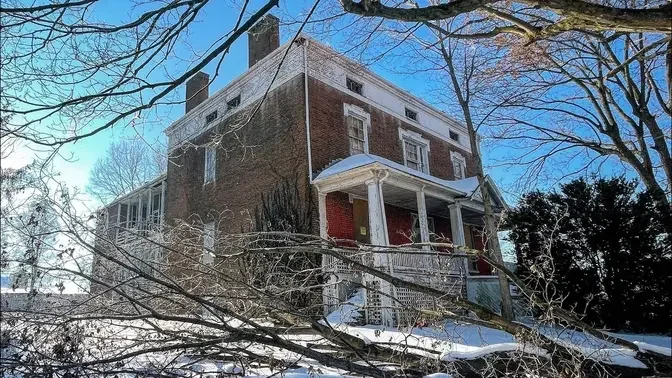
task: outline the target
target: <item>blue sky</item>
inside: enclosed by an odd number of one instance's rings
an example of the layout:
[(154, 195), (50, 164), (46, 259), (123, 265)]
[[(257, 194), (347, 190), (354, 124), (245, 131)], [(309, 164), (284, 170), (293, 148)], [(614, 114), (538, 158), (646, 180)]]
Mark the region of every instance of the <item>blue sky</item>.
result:
[[(184, 113), (183, 105), (160, 106), (143, 115), (132, 124), (121, 123), (112, 128), (74, 144), (66, 146), (62, 152), (62, 158), (56, 167), (62, 174), (62, 179), (71, 185), (83, 188), (86, 184), (89, 172), (96, 159), (102, 155), (110, 142), (122, 138), (141, 136), (150, 143), (157, 143), (157, 149), (166, 142), (162, 131)], [(239, 11), (226, 2), (214, 1), (206, 7), (196, 23), (191, 26), (187, 44), (178, 46), (177, 55), (184, 57), (191, 57), (191, 49), (204, 52), (218, 38), (229, 30), (235, 23)], [(429, 81), (418, 76), (391, 72), (389, 62), (384, 59), (371, 65), (370, 68), (387, 79), (431, 103), (438, 104), (441, 99), (433, 98), (429, 93), (434, 90)], [(247, 37), (242, 37), (234, 44), (224, 62), (216, 79), (209, 89), (212, 94), (247, 70)], [(523, 173), (521, 168), (500, 168), (489, 168), (487, 171), (501, 187), (508, 202), (515, 203), (517, 194), (511, 190), (517, 182), (517, 177)], [(127, 20), (131, 16), (125, 13), (129, 7), (120, 6), (122, 0), (102, 2), (95, 9), (96, 17), (109, 21)], [(286, 20), (292, 17), (299, 19), (313, 1), (281, 1), (280, 8), (271, 12)], [(498, 148), (486, 145), (482, 150), (486, 166), (505, 157), (513, 152), (504, 148)], [(331, 38), (322, 33), (316, 38), (342, 51), (347, 42), (343, 40), (342, 34), (335, 33)], [(190, 65), (186, 62), (172, 58), (166, 66), (171, 73), (184, 72)], [(281, 27), (281, 38), (283, 42), (293, 36), (296, 25)], [(174, 94), (180, 100), (184, 95), (184, 87), (180, 87)], [(215, 70), (214, 62), (204, 70), (212, 76)], [(620, 169), (618, 165), (608, 164), (601, 169)], [(252, 1), (249, 9), (255, 9), (262, 2)], [(145, 10), (137, 8), (133, 10), (135, 16)], [(460, 114), (451, 114), (456, 118), (460, 118)]]

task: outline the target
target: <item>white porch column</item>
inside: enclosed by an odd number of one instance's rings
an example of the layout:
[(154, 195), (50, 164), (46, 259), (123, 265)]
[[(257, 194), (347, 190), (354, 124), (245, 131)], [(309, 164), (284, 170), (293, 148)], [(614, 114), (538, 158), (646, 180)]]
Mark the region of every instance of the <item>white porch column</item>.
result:
[(327, 193), (318, 192), (318, 207), (319, 215), (320, 237), (325, 240), (328, 236), (327, 210), (326, 209), (326, 199)]
[[(388, 240), (387, 229), (381, 183), (378, 177), (365, 182), (367, 186), (368, 198), (369, 232), (371, 243), (376, 246), (383, 247), (389, 245)], [(393, 326), (393, 321), (392, 297), (393, 290), (392, 285), (387, 281), (373, 277), (369, 277), (366, 281), (378, 283), (378, 288), (380, 301), (381, 323), (385, 326)], [(388, 253), (375, 253), (374, 258), (374, 266), (377, 268), (387, 272), (393, 274), (392, 270), (390, 266)], [(367, 291), (367, 301), (370, 295)]]
[[(326, 273), (331, 271), (323, 288), (323, 313), (326, 317), (331, 312), (338, 303), (338, 289), (336, 285), (337, 279), (334, 274), (336, 271), (329, 268), (333, 266), (333, 258), (323, 253), (322, 258), (322, 271)], [(319, 218), (320, 236), (323, 240), (328, 238), (328, 226), (326, 202), (327, 193), (318, 192), (318, 206)]]
[[(421, 243), (430, 243), (430, 237), (428, 225), (425, 195), (424, 191), (418, 191), (416, 193), (418, 214), (418, 218), (420, 230)], [(428, 250), (431, 248), (428, 246), (423, 246), (423, 249)]]
[[(464, 232), (464, 227), (462, 217), (462, 210), (460, 202), (456, 202), (448, 206), (449, 208), (451, 224), (452, 241), (454, 245), (459, 246), (466, 246), (466, 240)], [(468, 274), (468, 259), (464, 258), (463, 261), (463, 268), (466, 276)]]
[(166, 183), (164, 179), (161, 183), (161, 194), (160, 207), (159, 220), (159, 224), (162, 225), (164, 220), (165, 202)]
[(378, 246), (387, 246), (387, 227), (385, 223), (383, 200), (379, 179), (375, 178), (366, 182), (368, 193), (369, 232), (370, 236), (371, 244)]

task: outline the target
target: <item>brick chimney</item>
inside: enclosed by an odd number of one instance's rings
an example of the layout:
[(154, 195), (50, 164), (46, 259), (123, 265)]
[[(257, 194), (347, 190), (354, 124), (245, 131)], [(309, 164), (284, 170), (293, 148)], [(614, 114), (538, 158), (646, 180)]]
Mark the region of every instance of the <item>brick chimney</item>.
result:
[(271, 14), (268, 14), (248, 30), (248, 53), (249, 51), (248, 67), (251, 67), (279, 47), (279, 19)]
[(209, 75), (203, 72), (199, 71), (186, 82), (185, 107), (185, 114), (189, 112), (204, 101), (209, 97)]

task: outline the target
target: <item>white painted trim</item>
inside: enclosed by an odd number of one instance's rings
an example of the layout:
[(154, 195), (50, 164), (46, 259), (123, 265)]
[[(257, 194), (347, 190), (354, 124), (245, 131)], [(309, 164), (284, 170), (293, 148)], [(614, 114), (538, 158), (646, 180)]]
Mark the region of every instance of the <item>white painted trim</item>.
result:
[[(328, 223), (326, 203), (326, 199), (327, 193), (318, 192), (318, 210), (319, 214), (320, 236), (323, 240), (324, 239), (328, 238)], [(325, 265), (323, 262), (323, 266)]]
[[(368, 137), (371, 126), (371, 121), (370, 114), (363, 109), (355, 105), (344, 103), (344, 114), (346, 118), (349, 116), (359, 119), (363, 122), (364, 142), (364, 153), (369, 153), (369, 139)], [(346, 120), (346, 127), (349, 127)], [(350, 134), (345, 134), (348, 135), (348, 139)], [(349, 133), (349, 130), (345, 130)]]
[[(417, 211), (418, 209), (417, 216), (419, 222), (420, 234), (422, 243), (429, 243), (430, 241), (429, 225), (426, 206), (425, 195), (424, 191), (416, 191)], [(423, 246), (423, 250), (430, 250), (429, 246)]]
[(406, 159), (407, 158), (406, 151), (406, 145), (405, 140), (420, 147), (420, 153), (421, 157), (424, 161), (425, 165), (425, 171), (419, 171), (430, 175), (429, 153), (430, 149), (430, 141), (424, 138), (421, 134), (408, 130), (399, 127), (399, 136), (402, 147), (403, 158), (404, 162), (403, 164), (408, 167)]
[(309, 40), (305, 39), (303, 41), (303, 50), (304, 72), (304, 97), (305, 117), (306, 137), (307, 145), (308, 171), (309, 183), (313, 182), (312, 158), (311, 139), (310, 129), (309, 88), (309, 83), (308, 76), (309, 72), (308, 59), (308, 52), (307, 45), (309, 44)]

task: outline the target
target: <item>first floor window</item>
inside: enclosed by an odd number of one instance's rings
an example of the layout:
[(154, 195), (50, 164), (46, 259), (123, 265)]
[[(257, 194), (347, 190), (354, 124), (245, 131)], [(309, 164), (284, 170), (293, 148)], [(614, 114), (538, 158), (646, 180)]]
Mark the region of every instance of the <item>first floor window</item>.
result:
[(212, 146), (208, 146), (205, 150), (205, 164), (204, 179), (204, 183), (208, 183), (214, 181), (215, 177), (216, 167), (216, 147)]
[(211, 222), (204, 225), (203, 236), (203, 249), (201, 261), (204, 264), (208, 265), (214, 262), (215, 228), (215, 222)]
[(427, 155), (426, 146), (416, 142), (408, 140), (404, 140), (405, 161), (405, 165), (408, 167), (421, 172), (428, 173), (427, 159)]
[[(419, 218), (417, 214), (412, 214), (413, 224), (412, 232), (413, 232), (412, 238), (414, 243), (418, 243), (421, 242), (420, 223)], [(430, 241), (435, 241), (435, 229), (434, 218), (427, 216), (428, 228), (430, 235)]]
[(347, 117), (348, 131), (350, 147), (350, 151), (351, 155), (363, 153), (366, 153), (366, 132), (364, 120), (354, 116), (348, 115)]
[(451, 152), (451, 158), (454, 176), (456, 180), (464, 179), (466, 176), (465, 172), (466, 166), (466, 160), (461, 154), (457, 153)]

